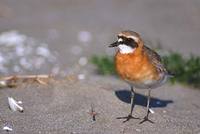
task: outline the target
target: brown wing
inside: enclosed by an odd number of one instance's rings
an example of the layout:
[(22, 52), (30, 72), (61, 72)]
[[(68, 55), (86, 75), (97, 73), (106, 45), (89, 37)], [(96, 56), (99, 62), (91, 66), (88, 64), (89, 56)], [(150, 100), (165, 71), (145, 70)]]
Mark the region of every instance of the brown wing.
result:
[(168, 74), (168, 72), (162, 63), (161, 57), (154, 51), (149, 48), (146, 46), (144, 46), (144, 52), (147, 56), (148, 55), (149, 58), (153, 64), (158, 70), (159, 72), (163, 72), (167, 74)]

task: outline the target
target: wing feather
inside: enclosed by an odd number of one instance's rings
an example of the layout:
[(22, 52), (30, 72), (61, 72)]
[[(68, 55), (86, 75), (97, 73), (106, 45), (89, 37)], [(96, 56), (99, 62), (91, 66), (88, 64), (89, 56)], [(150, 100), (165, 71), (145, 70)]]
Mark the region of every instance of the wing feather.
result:
[(152, 64), (156, 67), (159, 72), (164, 72), (164, 73), (168, 74), (168, 72), (164, 65), (162, 64), (162, 60), (160, 56), (154, 51), (149, 48), (150, 47), (144, 46), (144, 52), (147, 56), (148, 55), (150, 61), (151, 59)]

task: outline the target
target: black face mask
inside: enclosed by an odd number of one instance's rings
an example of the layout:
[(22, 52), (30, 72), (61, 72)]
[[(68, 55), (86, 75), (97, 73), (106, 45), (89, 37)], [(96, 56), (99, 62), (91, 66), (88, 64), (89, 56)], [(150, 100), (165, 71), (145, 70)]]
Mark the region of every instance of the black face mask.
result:
[(120, 37), (121, 36), (117, 37), (122, 39), (123, 40), (119, 42), (117, 41), (109, 45), (109, 47), (116, 47), (121, 44), (124, 44), (133, 48), (139, 47), (138, 46), (138, 44), (131, 38), (126, 38), (122, 36)]

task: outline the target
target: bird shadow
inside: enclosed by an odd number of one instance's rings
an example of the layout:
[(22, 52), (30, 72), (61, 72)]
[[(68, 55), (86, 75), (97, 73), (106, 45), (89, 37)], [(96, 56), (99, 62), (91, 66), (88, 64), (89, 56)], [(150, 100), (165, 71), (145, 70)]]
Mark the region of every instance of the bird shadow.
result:
[[(117, 98), (126, 103), (131, 103), (131, 92), (127, 90), (117, 90), (119, 91), (115, 91), (115, 96), (116, 94)], [(160, 107), (165, 107), (169, 104), (174, 102), (171, 100), (164, 100), (157, 98), (151, 97), (150, 106), (151, 107), (155, 107), (153, 108)], [(137, 93), (135, 95), (135, 105), (138, 105), (146, 107), (147, 101), (147, 97), (144, 95)]]

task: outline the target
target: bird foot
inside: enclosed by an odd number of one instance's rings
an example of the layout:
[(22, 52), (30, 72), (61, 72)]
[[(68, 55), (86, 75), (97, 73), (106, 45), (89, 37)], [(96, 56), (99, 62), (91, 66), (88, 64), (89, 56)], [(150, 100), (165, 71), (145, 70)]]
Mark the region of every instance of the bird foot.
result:
[(131, 119), (139, 119), (141, 118), (133, 117), (133, 116), (129, 114), (128, 116), (123, 117), (119, 117), (116, 119), (126, 119), (122, 122), (124, 123), (130, 120)]
[(154, 122), (149, 119), (148, 116), (145, 116), (141, 122), (138, 124), (141, 124), (147, 121), (153, 124)]

